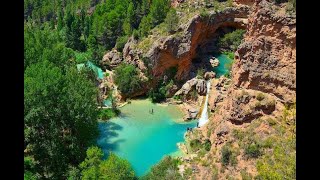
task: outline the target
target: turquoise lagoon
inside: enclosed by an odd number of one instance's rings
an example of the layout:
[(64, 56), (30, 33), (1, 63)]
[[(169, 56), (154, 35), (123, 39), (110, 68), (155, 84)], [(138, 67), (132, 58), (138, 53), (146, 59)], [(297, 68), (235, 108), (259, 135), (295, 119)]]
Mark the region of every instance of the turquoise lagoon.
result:
[(213, 70), (216, 74), (217, 78), (218, 78), (223, 75), (227, 74), (229, 71), (230, 70), (226, 67), (231, 63), (232, 63), (233, 60), (229, 58), (224, 54), (220, 54), (216, 56), (215, 57), (220, 61), (219, 66), (218, 66), (214, 68), (213, 69)]
[[(186, 131), (187, 127), (196, 127), (196, 121), (192, 121), (187, 123), (178, 123), (177, 121), (182, 119), (182, 113), (176, 106), (170, 105), (160, 105), (151, 103), (149, 100), (133, 100), (131, 103), (121, 108), (121, 115), (106, 122), (99, 122), (100, 136), (98, 140), (98, 144), (103, 150), (106, 155), (110, 150), (119, 156), (128, 160), (131, 164), (137, 175), (140, 176), (144, 175), (151, 167), (157, 163), (166, 155), (180, 155), (177, 145), (178, 142), (184, 142), (184, 134)], [(154, 113), (152, 115), (149, 111), (153, 109)]]
[[(176, 106), (170, 105), (166, 106), (152, 103), (146, 99), (144, 100), (134, 100), (129, 104), (121, 108), (120, 107), (121, 113), (119, 117), (111, 119), (107, 122), (99, 122), (100, 137), (98, 139), (98, 144), (103, 150), (106, 155), (111, 151), (130, 162), (134, 170), (139, 177), (147, 173), (153, 165), (157, 164), (165, 155), (179, 156), (183, 153), (178, 150), (177, 143), (180, 142), (184, 142), (184, 134), (186, 131), (187, 127), (196, 127), (197, 120), (185, 123), (181, 123), (181, 121), (183, 114)], [(216, 72), (217, 78), (228, 73), (229, 69), (226, 66), (234, 61), (223, 54), (215, 55), (219, 60), (219, 65), (212, 70)], [(106, 106), (110, 105), (111, 100), (105, 100), (105, 104)], [(152, 115), (149, 111), (153, 109), (154, 113)], [(90, 66), (94, 68), (95, 67), (91, 62)], [(98, 69), (98, 77), (103, 73), (100, 74)]]

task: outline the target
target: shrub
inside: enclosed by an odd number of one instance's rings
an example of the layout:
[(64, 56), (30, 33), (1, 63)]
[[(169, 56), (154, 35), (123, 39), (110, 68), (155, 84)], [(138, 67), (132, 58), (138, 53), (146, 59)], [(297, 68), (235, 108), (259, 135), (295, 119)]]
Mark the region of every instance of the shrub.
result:
[(205, 18), (209, 17), (209, 14), (207, 10), (205, 9), (204, 9), (200, 12), (200, 16), (201, 18)]
[(221, 48), (228, 49), (232, 51), (235, 51), (239, 45), (240, 45), (243, 38), (245, 31), (246, 30), (238, 29), (234, 31), (226, 34), (222, 37), (220, 38), (218, 42), (218, 46)]
[(179, 22), (179, 17), (177, 15), (176, 10), (172, 8), (168, 13), (166, 17), (165, 22), (167, 32), (172, 33), (177, 30), (176, 29), (176, 28)]
[(245, 170), (241, 170), (240, 172), (242, 179), (243, 180), (252, 180), (253, 179), (251, 175), (247, 172)]
[(190, 141), (190, 146), (192, 150), (192, 151), (196, 151), (200, 149), (201, 145), (201, 141), (198, 139), (194, 139)]
[(170, 156), (166, 156), (157, 164), (151, 168), (151, 170), (144, 176), (140, 179), (146, 180), (163, 179), (180, 179), (182, 178), (178, 171), (178, 168), (179, 160), (175, 159)]
[(173, 99), (177, 100), (181, 100), (181, 96), (179, 95), (175, 95), (174, 94)]
[[(235, 55), (234, 52), (230, 51), (224, 51), (223, 54), (225, 54), (228, 58), (233, 60)], [(233, 62), (232, 60), (232, 62), (226, 65), (228, 69), (231, 69)]]
[(158, 87), (160, 86), (156, 87), (154, 90), (153, 88), (151, 89), (150, 90), (148, 94), (149, 97), (153, 103), (158, 102), (160, 102), (164, 100), (166, 96), (166, 88), (167, 87), (163, 86)]
[(239, 140), (242, 141), (245, 136), (245, 132), (242, 131), (237, 129), (234, 129), (233, 132), (233, 136)]
[(262, 101), (265, 97), (263, 93), (258, 93), (257, 97), (255, 98), (259, 101)]
[(128, 36), (121, 36), (123, 37), (118, 37), (116, 42), (116, 46), (115, 44), (117, 50), (121, 52), (122, 52), (123, 49), (128, 40)]
[(211, 147), (211, 143), (210, 140), (206, 139), (204, 144), (204, 148), (206, 151), (210, 151)]
[(253, 143), (251, 144), (245, 148), (245, 154), (250, 158), (256, 158), (260, 156), (261, 154), (262, 156), (261, 148), (260, 150), (260, 145), (255, 143)]
[(75, 58), (77, 63), (83, 63), (87, 62), (87, 61), (92, 59), (93, 57), (93, 55), (91, 51), (87, 51), (85, 52), (75, 52)]
[(132, 34), (133, 34), (134, 39), (137, 39), (135, 40), (139, 39), (139, 31), (135, 29), (134, 29)]
[(232, 152), (231, 147), (229, 145), (225, 145), (224, 147), (223, 145), (222, 152), (221, 151), (222, 155), (221, 160), (223, 165), (225, 166), (230, 165), (228, 164), (235, 165), (237, 163), (236, 158), (234, 154), (234, 152)]
[(201, 68), (197, 70), (197, 76), (195, 76), (199, 79), (202, 79), (204, 75), (205, 71), (203, 68)]
[(267, 101), (266, 105), (269, 106), (275, 106), (275, 102), (276, 103), (274, 99)]
[(211, 179), (213, 180), (217, 180), (218, 178), (218, 176), (219, 172), (217, 167), (215, 166), (212, 167), (211, 175)]
[(272, 126), (276, 125), (277, 122), (272, 118), (267, 118), (267, 121), (270, 126)]

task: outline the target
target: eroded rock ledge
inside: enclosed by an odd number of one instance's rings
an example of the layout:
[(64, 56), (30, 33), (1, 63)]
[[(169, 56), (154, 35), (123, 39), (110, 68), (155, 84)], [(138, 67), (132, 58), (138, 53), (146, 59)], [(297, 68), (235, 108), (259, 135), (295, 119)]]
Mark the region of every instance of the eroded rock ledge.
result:
[(192, 59), (196, 57), (197, 52), (197, 48), (204, 44), (213, 37), (215, 36), (215, 32), (218, 28), (227, 26), (232, 27), (245, 29), (247, 25), (247, 19), (249, 12), (249, 6), (240, 6), (238, 7), (227, 8), (220, 12), (215, 12), (209, 13), (208, 17), (202, 17), (199, 15), (197, 15), (190, 20), (188, 24), (185, 25), (182, 32), (179, 32), (164, 39), (160, 39), (154, 43), (152, 47), (145, 56), (149, 60), (152, 65), (152, 71), (154, 76), (157, 77), (162, 76), (166, 69), (174, 66), (178, 66), (177, 79), (187, 80), (190, 78), (189, 75), (191, 64)]

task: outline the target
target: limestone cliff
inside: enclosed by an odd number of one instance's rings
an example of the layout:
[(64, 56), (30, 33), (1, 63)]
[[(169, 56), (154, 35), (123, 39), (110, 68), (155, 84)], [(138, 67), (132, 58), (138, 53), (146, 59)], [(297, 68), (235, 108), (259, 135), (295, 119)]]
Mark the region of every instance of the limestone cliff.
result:
[(190, 79), (190, 71), (192, 64), (192, 60), (196, 57), (199, 50), (205, 47), (210, 40), (216, 35), (215, 33), (218, 28), (225, 27), (245, 28), (247, 23), (247, 17), (249, 13), (249, 8), (246, 6), (241, 6), (237, 7), (227, 8), (220, 12), (212, 12), (202, 18), (199, 14), (194, 17), (184, 26), (182, 31), (168, 37), (161, 39), (154, 43), (152, 47), (145, 56), (150, 60), (153, 68), (152, 71), (155, 77), (162, 76), (166, 69), (167, 69), (173, 66), (177, 66), (178, 70), (176, 78), (185, 80)]
[[(295, 139), (295, 109), (296, 93), (296, 23), (295, 16), (285, 12), (284, 7), (265, 0), (254, 0), (248, 20), (248, 25), (244, 40), (235, 54), (235, 61), (232, 67), (232, 73), (231, 82), (226, 81), (224, 77), (212, 82), (209, 104), (211, 111), (208, 124), (192, 133), (187, 133), (188, 139), (201, 139), (201, 141), (210, 141), (212, 145), (209, 152), (204, 155), (197, 153), (198, 157), (181, 165), (186, 169), (190, 168), (195, 169), (195, 173), (190, 176), (196, 179), (225, 179), (232, 177), (239, 179), (246, 177), (260, 176), (260, 178), (271, 177), (275, 174), (270, 173), (273, 168), (277, 178), (286, 177), (295, 177), (295, 146), (290, 145)], [(282, 160), (277, 159), (274, 150), (284, 148)], [(276, 169), (271, 163), (280, 163), (284, 170), (280, 168)], [(192, 168), (191, 164), (198, 164)]]
[(253, 89), (273, 94), (285, 102), (293, 102), (295, 98), (296, 84), (296, 21), (295, 17), (282, 14), (275, 9), (269, 8), (267, 1), (257, 1), (255, 6), (253, 8), (253, 12), (249, 17), (249, 24), (247, 32), (245, 36), (244, 42), (238, 49), (236, 56), (236, 62), (233, 68), (233, 80), (236, 86), (249, 89)]

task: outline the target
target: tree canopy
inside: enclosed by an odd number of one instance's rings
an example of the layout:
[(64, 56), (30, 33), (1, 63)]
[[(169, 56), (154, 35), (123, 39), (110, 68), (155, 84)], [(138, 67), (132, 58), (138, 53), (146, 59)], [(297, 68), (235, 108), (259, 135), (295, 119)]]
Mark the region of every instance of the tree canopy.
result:
[(87, 156), (85, 160), (80, 164), (82, 179), (104, 179), (121, 180), (125, 179), (128, 180), (132, 180), (137, 179), (133, 170), (131, 166), (128, 161), (121, 158), (112, 153), (109, 153), (108, 157), (106, 160), (102, 160), (103, 154), (102, 150), (100, 148), (93, 146), (87, 150)]

